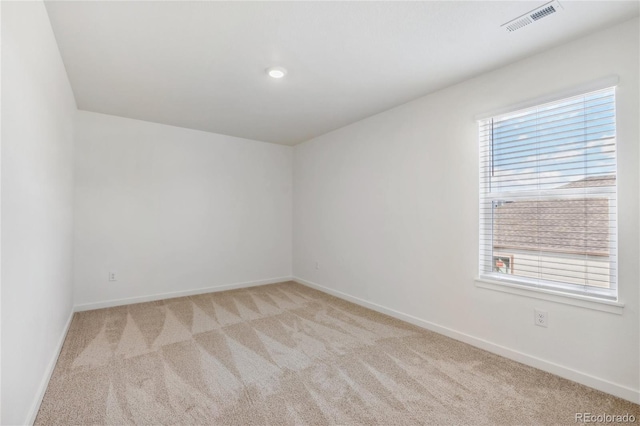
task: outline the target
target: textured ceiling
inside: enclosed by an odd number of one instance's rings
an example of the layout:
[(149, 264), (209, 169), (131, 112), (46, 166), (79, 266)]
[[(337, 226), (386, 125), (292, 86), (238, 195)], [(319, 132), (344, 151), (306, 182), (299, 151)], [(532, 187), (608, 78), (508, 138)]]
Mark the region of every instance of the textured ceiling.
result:
[[(638, 16), (639, 2), (561, 2), (565, 10), (510, 34), (499, 26), (543, 3), (526, 1), (506, 2), (193, 2), (117, 2), (83, 1), (79, 2), (46, 2), (50, 20), (80, 109), (288, 145), (296, 144), (460, 81), (593, 31)], [(268, 79), (264, 69), (275, 64), (289, 69), (287, 77), (280, 80)]]

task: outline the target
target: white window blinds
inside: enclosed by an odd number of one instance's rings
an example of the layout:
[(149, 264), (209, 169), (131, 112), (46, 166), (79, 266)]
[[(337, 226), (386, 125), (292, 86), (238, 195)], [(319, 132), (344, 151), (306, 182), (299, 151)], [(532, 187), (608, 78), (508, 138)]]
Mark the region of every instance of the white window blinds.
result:
[(479, 121), (480, 149), (480, 272), (481, 277), (507, 281), (519, 284), (550, 288), (608, 298), (616, 298), (617, 233), (616, 228), (616, 156), (615, 87), (598, 91)]

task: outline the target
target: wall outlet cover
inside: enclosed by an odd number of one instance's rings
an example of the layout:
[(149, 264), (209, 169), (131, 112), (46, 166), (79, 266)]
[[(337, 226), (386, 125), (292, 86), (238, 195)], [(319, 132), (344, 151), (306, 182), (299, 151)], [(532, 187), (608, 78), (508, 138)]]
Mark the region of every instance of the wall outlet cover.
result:
[(541, 327), (548, 327), (548, 313), (545, 311), (540, 310), (535, 308), (534, 313), (534, 324)]

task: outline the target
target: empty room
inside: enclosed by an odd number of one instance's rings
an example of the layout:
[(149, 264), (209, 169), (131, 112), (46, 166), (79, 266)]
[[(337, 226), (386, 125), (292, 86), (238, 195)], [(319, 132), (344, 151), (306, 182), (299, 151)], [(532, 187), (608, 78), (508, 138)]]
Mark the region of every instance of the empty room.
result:
[(0, 239), (0, 421), (1, 425), (476, 425), (639, 424), (640, 413), (640, 1), (290, 1), (37, 1), (0, 1), (1, 42)]

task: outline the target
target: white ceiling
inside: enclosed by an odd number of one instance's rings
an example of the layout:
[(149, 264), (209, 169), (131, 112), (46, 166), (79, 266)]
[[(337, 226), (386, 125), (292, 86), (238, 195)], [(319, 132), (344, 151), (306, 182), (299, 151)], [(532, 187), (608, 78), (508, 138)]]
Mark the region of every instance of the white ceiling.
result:
[[(509, 34), (500, 25), (544, 3), (524, 1), (506, 2), (190, 2), (118, 2), (47, 2), (51, 23), (80, 109), (282, 144), (293, 145), (452, 84), (601, 28), (632, 18), (639, 14), (639, 2), (594, 1), (590, 2), (563, 1), (564, 11)], [(276, 65), (288, 68), (288, 75), (280, 81), (266, 77), (265, 68)]]

